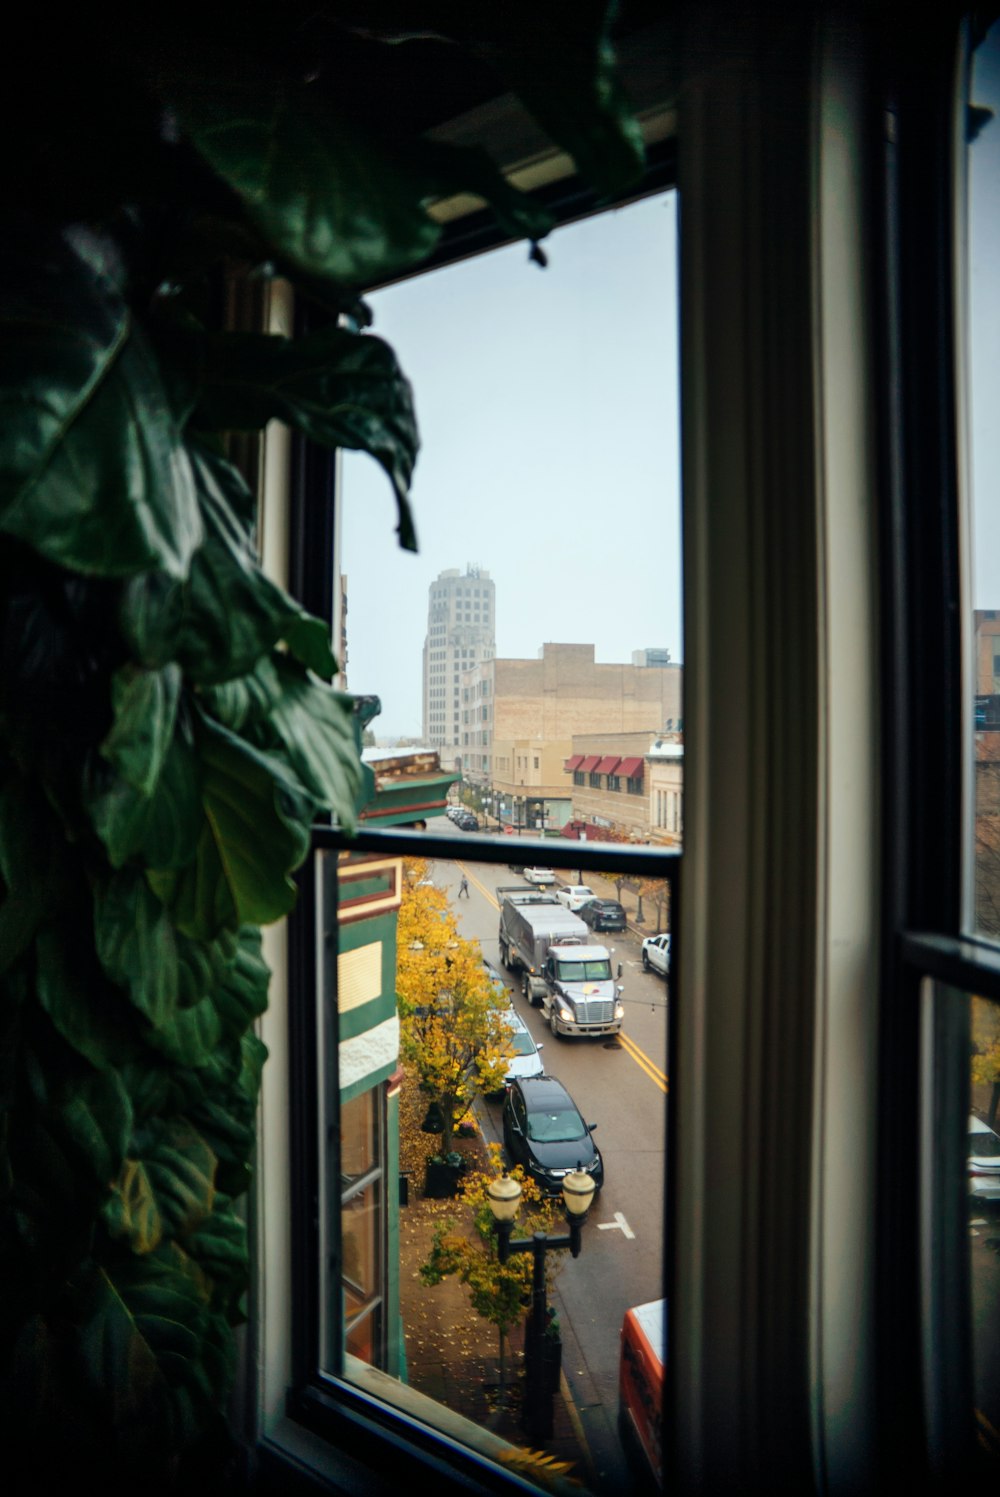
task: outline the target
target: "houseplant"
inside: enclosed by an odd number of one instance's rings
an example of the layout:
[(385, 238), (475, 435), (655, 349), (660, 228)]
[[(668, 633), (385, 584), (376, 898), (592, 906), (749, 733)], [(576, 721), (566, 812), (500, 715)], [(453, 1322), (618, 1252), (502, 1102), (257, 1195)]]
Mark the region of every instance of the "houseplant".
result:
[[(258, 568), (254, 540), (255, 501), (227, 435), (281, 419), (317, 443), (365, 449), (381, 464), (396, 496), (400, 544), (416, 545), (407, 491), (418, 444), (411, 392), (390, 348), (369, 332), (362, 287), (420, 262), (441, 234), (426, 210), (429, 200), (469, 187), (491, 202), (506, 232), (538, 240), (550, 226), (545, 212), (510, 188), (485, 156), (389, 129), (386, 95), (352, 86), (356, 77), (398, 79), (404, 8), (290, 5), (267, 13), (217, 4), (196, 23), (169, 14), (117, 17), (113, 35), (74, 13), (42, 40), (29, 22), (9, 38), (8, 69), (33, 77), (30, 121), (12, 91), (3, 101), (6, 180), (12, 210), (0, 290), (0, 510), (4, 671), (0, 711), (0, 1102), (1, 1422), (10, 1463), (29, 1460), (36, 1485), (70, 1472), (168, 1486), (225, 1455), (225, 1404), (235, 1365), (233, 1329), (245, 1313), (247, 1246), (239, 1199), (248, 1186), (262, 1048), (252, 1028), (268, 997), (258, 926), (288, 913), (314, 814), (325, 807), (350, 827), (360, 778), (349, 702), (333, 692), (328, 623), (311, 618)], [(635, 132), (613, 86), (601, 15), (588, 8), (557, 24), (555, 6), (510, 5), (499, 22), (448, 4), (419, 7), (419, 32), (437, 32), (514, 87), (602, 192), (622, 187), (639, 166)], [(315, 311), (308, 338), (229, 331), (228, 288), (280, 273)]]

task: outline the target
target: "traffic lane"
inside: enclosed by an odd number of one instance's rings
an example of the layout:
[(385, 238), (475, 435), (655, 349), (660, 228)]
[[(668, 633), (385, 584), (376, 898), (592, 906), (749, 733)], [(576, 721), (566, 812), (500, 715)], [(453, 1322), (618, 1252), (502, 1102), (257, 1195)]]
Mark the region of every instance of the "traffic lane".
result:
[[(463, 935), (475, 936), (511, 991), (511, 1001), (541, 1046), (546, 1070), (564, 1082), (587, 1121), (597, 1123), (595, 1138), (605, 1162), (605, 1186), (596, 1198), (585, 1225), (583, 1253), (576, 1261), (565, 1256), (552, 1297), (564, 1326), (564, 1367), (572, 1398), (581, 1417), (602, 1491), (620, 1491), (627, 1480), (617, 1429), (619, 1334), (626, 1309), (663, 1294), (663, 1223), (665, 1131), (665, 992), (662, 978), (641, 972), (640, 943), (633, 937), (619, 938), (626, 983), (626, 1037), (594, 1039), (554, 1039), (542, 1016), (514, 988), (515, 978), (499, 964), (496, 883), (517, 882), (492, 865), (462, 864), (469, 881), (469, 898), (457, 898), (463, 868), (435, 864), (435, 882), (449, 889)], [(502, 1104), (486, 1100), (478, 1108), (485, 1139), (502, 1144)], [(638, 1041), (649, 1048), (648, 1070), (638, 1069), (634, 1053)]]

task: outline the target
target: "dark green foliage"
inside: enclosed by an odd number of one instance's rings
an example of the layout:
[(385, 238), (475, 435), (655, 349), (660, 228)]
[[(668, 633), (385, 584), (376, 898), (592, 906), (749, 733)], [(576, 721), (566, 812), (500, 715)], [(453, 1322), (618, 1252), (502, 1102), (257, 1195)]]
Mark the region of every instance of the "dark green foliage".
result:
[[(407, 494), (418, 445), (411, 391), (390, 347), (367, 331), (364, 286), (416, 265), (440, 238), (428, 201), (468, 188), (489, 200), (506, 232), (539, 238), (550, 222), (480, 151), (432, 145), (363, 80), (399, 79), (410, 9), (292, 4), (247, 20), (245, 9), (222, 2), (185, 25), (168, 10), (101, 21), (82, 15), (23, 22), (7, 36), (7, 75), (31, 86), (0, 100), (0, 156), (12, 219), (0, 255), (0, 1262), (0, 1426), (10, 1467), (24, 1461), (37, 1491), (63, 1474), (78, 1491), (95, 1479), (156, 1491), (227, 1450), (223, 1421), (247, 1279), (247, 1246), (239, 1199), (249, 1183), (263, 1047), (251, 1028), (266, 1006), (268, 977), (257, 927), (289, 912), (316, 812), (329, 809), (349, 829), (362, 785), (350, 701), (334, 691), (329, 631), (261, 572), (255, 548), (255, 498), (227, 454), (227, 435), (279, 419), (317, 443), (365, 450), (382, 466), (396, 501), (400, 544), (416, 547)], [(641, 157), (609, 72), (600, 8), (517, 4), (494, 22), (480, 6), (422, 6), (418, 24), (510, 82), (604, 192), (628, 186)], [(304, 339), (224, 331), (224, 286), (278, 272), (289, 278), (318, 329)]]

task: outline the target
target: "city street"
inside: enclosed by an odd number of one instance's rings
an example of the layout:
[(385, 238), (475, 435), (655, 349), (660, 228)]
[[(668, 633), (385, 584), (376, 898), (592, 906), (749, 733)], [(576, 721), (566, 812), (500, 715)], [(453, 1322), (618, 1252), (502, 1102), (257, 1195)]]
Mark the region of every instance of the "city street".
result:
[[(582, 1255), (574, 1262), (567, 1253), (553, 1299), (562, 1326), (565, 1374), (603, 1490), (619, 1489), (627, 1476), (617, 1432), (619, 1331), (626, 1308), (662, 1296), (663, 1191), (665, 1134), (667, 988), (661, 976), (641, 970), (641, 939), (631, 930), (615, 935), (590, 935), (591, 942), (606, 944), (622, 964), (626, 1018), (621, 1035), (608, 1039), (555, 1039), (541, 1015), (516, 991), (510, 997), (540, 1046), (546, 1071), (563, 1081), (588, 1123), (597, 1123), (595, 1139), (604, 1157), (606, 1179), (585, 1227)], [(448, 891), (464, 935), (478, 939), (484, 954), (512, 989), (515, 977), (501, 966), (498, 942), (499, 904), (496, 887), (524, 882), (506, 866), (465, 862), (457, 845), (455, 863), (434, 862), (429, 872), (435, 883)], [(485, 1138), (502, 1142), (501, 1104), (483, 1102), (479, 1109)], [(456, 898), (463, 872), (469, 880), (470, 898)]]

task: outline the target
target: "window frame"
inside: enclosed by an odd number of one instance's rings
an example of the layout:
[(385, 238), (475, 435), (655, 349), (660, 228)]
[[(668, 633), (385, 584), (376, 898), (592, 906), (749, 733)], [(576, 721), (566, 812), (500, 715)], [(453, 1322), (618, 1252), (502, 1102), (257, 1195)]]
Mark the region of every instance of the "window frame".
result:
[[(666, 1419), (674, 1434), (673, 1481), (679, 1491), (821, 1488), (835, 1497), (892, 1476), (917, 1490), (966, 1454), (941, 1435), (961, 1381), (961, 1334), (936, 1371), (929, 1363), (925, 1245), (934, 1227), (912, 1141), (912, 1117), (929, 1105), (927, 980), (1000, 998), (995, 952), (961, 937), (962, 667), (955, 323), (956, 102), (962, 62), (949, 16), (905, 33), (832, 7), (767, 23), (754, 11), (719, 29), (719, 7), (681, 7), (678, 173), (684, 197), (682, 265), (685, 539), (685, 892), (674, 911), (681, 1003), (670, 1006), (667, 1282), (672, 1304)], [(333, 1399), (312, 1384), (299, 1352), (289, 1421), (271, 1420), (263, 1444), (272, 1454), (314, 1431), (335, 1445), (338, 1469), (364, 1441), (364, 1475), (394, 1481), (417, 1453), (449, 1489), (508, 1490), (513, 1481), (444, 1436), (393, 1416), (349, 1384)], [(287, 934), (293, 974), (285, 996), (294, 1065), (308, 1069), (310, 1028), (296, 986), (315, 956), (306, 871), (300, 908)], [(573, 843), (559, 866), (607, 868), (625, 853)], [(311, 1116), (300, 1101), (287, 1118), (298, 1173)], [(448, 253), (476, 253), (486, 221), (458, 226)], [(309, 1243), (295, 1240), (293, 1280), (305, 1286), (316, 1267)], [(308, 1168), (294, 1186), (295, 1216), (315, 1203)], [(723, 1191), (712, 1166), (730, 1150), (741, 1165)], [(853, 786), (842, 825), (829, 812), (844, 779)], [(949, 1302), (945, 1282), (931, 1288), (931, 1317)], [(762, 474), (775, 484), (762, 504)]]
[[(334, 986), (325, 996), (316, 991), (316, 946), (330, 937), (317, 908), (315, 856), (318, 851), (344, 850), (455, 859), (456, 844), (429, 831), (367, 830), (348, 840), (333, 826), (314, 827), (313, 856), (298, 873), (299, 900), (282, 933), (287, 941), (288, 1134), (291, 1163), (287, 1230), (291, 1268), (286, 1287), (290, 1334), (289, 1369), (281, 1406), (263, 1414), (259, 1454), (264, 1468), (283, 1473), (286, 1460), (300, 1458), (321, 1471), (351, 1464), (343, 1452), (365, 1442), (365, 1468), (392, 1481), (413, 1479), (413, 1461), (428, 1467), (443, 1490), (523, 1491), (537, 1493), (537, 1488), (458, 1440), (437, 1422), (418, 1419), (395, 1402), (321, 1367), (324, 1301), (318, 1216), (324, 1199), (323, 1177), (339, 1179), (339, 1131), (335, 1125), (325, 1161), (321, 1156), (319, 1086), (326, 1086), (340, 1101), (331, 1015), (336, 1015), (336, 962), (326, 964)], [(289, 590), (309, 611), (335, 620), (336, 570), (319, 565), (317, 558), (334, 556), (335, 514), (339, 460), (295, 436), (290, 524), (297, 538), (285, 580)], [(599, 868), (668, 879), (672, 885), (672, 910), (680, 910), (679, 852), (554, 842), (523, 837), (524, 856), (565, 870)], [(501, 244), (492, 220), (474, 215), (445, 236), (446, 246), (419, 274)], [(565, 223), (606, 209), (572, 177), (551, 185), (538, 193)], [(652, 147), (646, 177), (629, 202), (671, 189), (677, 151), (669, 139)], [(502, 841), (472, 833), (463, 838), (460, 855), (504, 867), (510, 850)], [(336, 901), (336, 874), (328, 858), (324, 873), (324, 906)], [(317, 1034), (329, 1059), (324, 1076), (317, 1067)], [(343, 1343), (343, 1326), (328, 1306), (332, 1335)], [(271, 1001), (279, 1024), (284, 1006)]]

